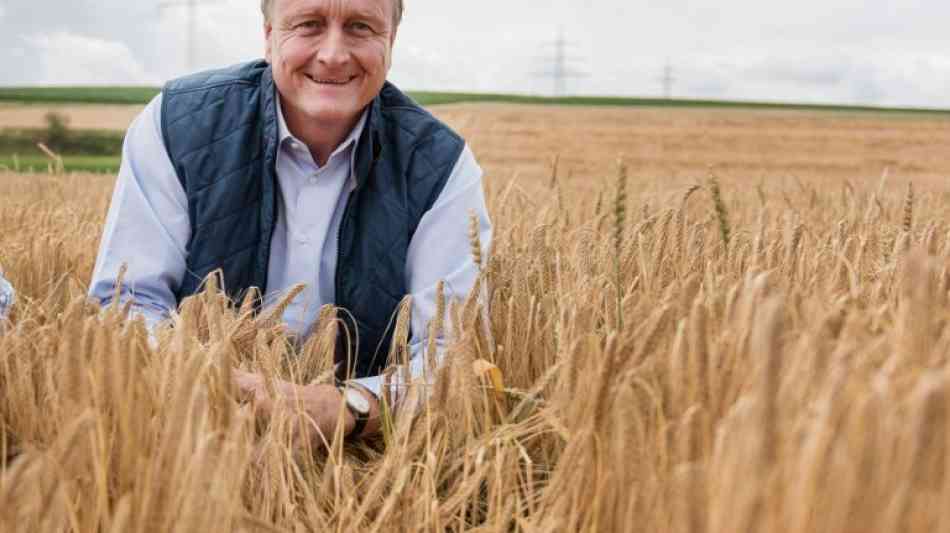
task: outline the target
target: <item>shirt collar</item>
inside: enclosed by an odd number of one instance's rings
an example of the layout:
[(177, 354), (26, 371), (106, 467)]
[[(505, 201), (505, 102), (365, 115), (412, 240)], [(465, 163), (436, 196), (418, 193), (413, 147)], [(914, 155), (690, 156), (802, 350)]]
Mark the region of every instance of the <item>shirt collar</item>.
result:
[[(365, 127), (369, 110), (368, 107), (362, 113), (360, 118), (350, 133), (331, 155), (331, 158), (341, 152), (356, 144), (359, 140)], [(304, 143), (294, 137), (287, 126), (281, 103), (279, 92), (276, 92), (276, 102), (278, 121), (278, 131), (279, 139), (278, 146), (282, 145), (290, 139), (303, 145)], [(355, 148), (351, 153), (350, 161), (351, 167), (355, 162)]]

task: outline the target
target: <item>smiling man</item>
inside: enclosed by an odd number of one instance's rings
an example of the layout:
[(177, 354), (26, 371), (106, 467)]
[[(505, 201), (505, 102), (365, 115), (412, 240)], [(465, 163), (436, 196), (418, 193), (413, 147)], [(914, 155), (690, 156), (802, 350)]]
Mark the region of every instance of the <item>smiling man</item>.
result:
[[(313, 423), (310, 434), (316, 443), (331, 439), (343, 411), (344, 433), (354, 439), (377, 432), (380, 395), (399, 395), (401, 383), (385, 391), (382, 377), (392, 336), (391, 322), (404, 295), (413, 296), (410, 371), (417, 378), (422, 373), (428, 323), (434, 316), (436, 285), (443, 279), (453, 296), (462, 296), (472, 288), (478, 271), (468, 251), (468, 212), (476, 212), (485, 254), (491, 239), (491, 225), (486, 211), (479, 166), (463, 140), (387, 81), (403, 0), (262, 0), (267, 59), (197, 74), (170, 82), (131, 125), (125, 140), (123, 159), (89, 293), (105, 305), (118, 293), (153, 328), (169, 317), (183, 299), (199, 291), (206, 276), (220, 268), (227, 293), (237, 302), (252, 286), (265, 290), (265, 306), (297, 283), (307, 287), (282, 316), (290, 333), (305, 339), (324, 304), (337, 304), (342, 327), (337, 350), (338, 385), (279, 383), (280, 397), (300, 399)], [(289, 403), (265, 400), (262, 377), (238, 371), (236, 385), (266, 413)], [(122, 264), (129, 266), (118, 292), (116, 286)]]

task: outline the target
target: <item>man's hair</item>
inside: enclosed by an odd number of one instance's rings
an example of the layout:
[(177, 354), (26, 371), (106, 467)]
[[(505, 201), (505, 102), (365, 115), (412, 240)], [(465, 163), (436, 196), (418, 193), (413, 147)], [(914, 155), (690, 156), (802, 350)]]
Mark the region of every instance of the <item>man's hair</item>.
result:
[[(394, 28), (397, 28), (401, 22), (403, 14), (403, 0), (392, 0), (394, 11), (393, 18)], [(261, 0), (261, 8), (265, 21), (270, 21), (270, 14), (274, 1), (275, 0)]]

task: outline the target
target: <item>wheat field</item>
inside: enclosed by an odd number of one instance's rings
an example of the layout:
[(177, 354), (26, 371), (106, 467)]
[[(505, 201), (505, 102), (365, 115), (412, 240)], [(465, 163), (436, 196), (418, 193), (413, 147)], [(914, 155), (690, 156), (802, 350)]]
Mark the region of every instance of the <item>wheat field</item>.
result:
[[(658, 121), (709, 121), (732, 132), (684, 126), (682, 137), (663, 132), (645, 149), (649, 119), (598, 130), (598, 111), (454, 107), (439, 112), (468, 136), (487, 171), (486, 194), (496, 230), (492, 254), (483, 260), (483, 297), (445, 303), (456, 337), (432, 390), (412, 389), (380, 439), (356, 446), (304, 451), (290, 446), (295, 413), (258, 426), (234, 398), (229, 369), (239, 366), (303, 383), (327, 378), (335, 323), (324, 318), (306, 346), (294, 350), (271, 323), (231, 308), (212, 282), (207, 293), (188, 301), (152, 348), (142, 325), (117, 308), (99, 310), (84, 299), (114, 178), (110, 176), (0, 173), (0, 263), (21, 294), (0, 346), (0, 531), (504, 531), (841, 532), (950, 531), (950, 234), (946, 121), (744, 114), (653, 116)], [(796, 121), (808, 122), (811, 132), (790, 143)], [(498, 383), (480, 370), (496, 364), (503, 383)]]

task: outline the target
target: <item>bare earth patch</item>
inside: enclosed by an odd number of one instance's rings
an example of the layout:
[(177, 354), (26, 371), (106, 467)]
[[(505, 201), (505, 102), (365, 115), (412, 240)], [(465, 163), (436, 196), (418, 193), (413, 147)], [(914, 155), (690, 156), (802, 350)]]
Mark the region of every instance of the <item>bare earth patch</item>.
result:
[(68, 116), (70, 120), (69, 124), (70, 128), (86, 129), (125, 130), (134, 118), (144, 107), (140, 105), (92, 105), (70, 104), (31, 105), (13, 104), (0, 104), (0, 128), (38, 128), (45, 127), (46, 123), (44, 118), (46, 114), (52, 111)]

